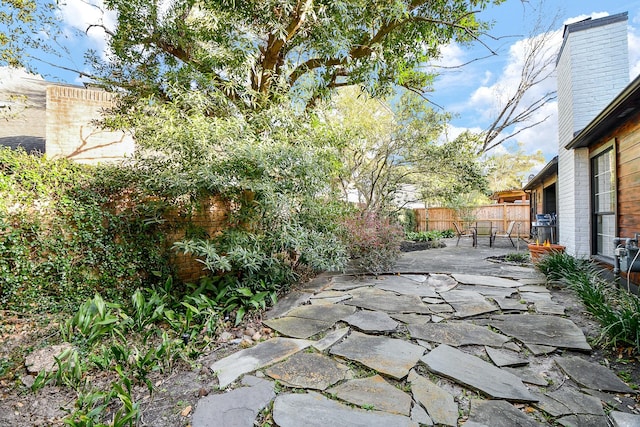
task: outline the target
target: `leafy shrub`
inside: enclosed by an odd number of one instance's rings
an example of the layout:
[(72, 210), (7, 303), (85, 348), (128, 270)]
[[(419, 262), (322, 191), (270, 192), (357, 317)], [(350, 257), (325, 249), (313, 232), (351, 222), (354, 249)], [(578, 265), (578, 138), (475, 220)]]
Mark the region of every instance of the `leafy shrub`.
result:
[(344, 231), (344, 237), (350, 257), (354, 261), (355, 267), (368, 273), (377, 274), (389, 271), (400, 256), (400, 245), (404, 234), (401, 227), (393, 222), (388, 218), (373, 212), (363, 212), (343, 221)]
[(526, 263), (530, 261), (530, 255), (527, 253), (523, 253), (513, 252), (515, 253), (510, 253), (505, 255), (505, 260), (509, 262), (520, 263)]
[(616, 287), (603, 278), (597, 266), (587, 260), (575, 258), (565, 253), (553, 253), (543, 258), (536, 266), (547, 276), (547, 279), (567, 286), (575, 291), (587, 308), (602, 325), (600, 341), (612, 346), (625, 345), (633, 347), (636, 352), (640, 352), (640, 297)]
[(397, 219), (400, 224), (405, 232), (407, 234), (415, 232), (417, 225), (417, 221), (415, 211), (412, 209), (401, 209), (397, 214)]
[(136, 204), (136, 209), (116, 211), (109, 206), (111, 193), (102, 185), (110, 180), (112, 186), (121, 190), (132, 182), (117, 179), (116, 168), (82, 166), (63, 160), (55, 161), (0, 147), (0, 304), (7, 308), (19, 311), (46, 311), (52, 309), (68, 310), (77, 306), (97, 292), (117, 301), (127, 300), (131, 292), (138, 287), (154, 283), (157, 277), (149, 272), (168, 274), (169, 270), (162, 234), (157, 232), (157, 226), (149, 222), (148, 211), (143, 203)]
[(442, 237), (445, 238), (452, 238), (456, 236), (456, 234), (452, 229), (448, 229), (448, 230), (441, 231)]
[(430, 231), (426, 231), (406, 233), (406, 238), (409, 240), (419, 242), (435, 241), (439, 240), (443, 238), (443, 233), (437, 230), (432, 230)]

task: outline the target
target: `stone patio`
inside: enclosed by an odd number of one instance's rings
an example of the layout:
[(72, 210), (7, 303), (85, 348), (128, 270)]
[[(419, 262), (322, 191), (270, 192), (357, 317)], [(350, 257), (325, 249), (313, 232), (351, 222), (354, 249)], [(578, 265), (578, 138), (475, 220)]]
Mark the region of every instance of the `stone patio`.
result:
[(366, 278), (344, 274), (326, 274), (314, 280), (313, 285), (291, 294), (270, 311), (264, 323), (281, 335), (215, 361), (209, 368), (218, 376), (220, 392), (201, 398), (192, 417), (192, 427), (223, 426), (253, 426), (267, 407), (276, 426), (418, 426), (422, 425), (467, 426), (623, 426), (640, 425), (640, 417), (633, 390), (608, 369), (589, 360), (590, 347), (582, 330), (567, 315), (568, 310), (554, 296), (555, 290), (544, 287), (544, 279), (533, 268), (492, 263), (485, 258), (514, 251), (510, 249), (454, 246), (404, 254), (390, 274)]

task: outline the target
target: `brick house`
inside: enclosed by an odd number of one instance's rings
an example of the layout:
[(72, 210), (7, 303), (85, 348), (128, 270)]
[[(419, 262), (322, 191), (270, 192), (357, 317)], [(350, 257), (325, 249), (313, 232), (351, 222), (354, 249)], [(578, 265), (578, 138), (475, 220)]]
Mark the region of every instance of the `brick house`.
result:
[(607, 264), (613, 264), (614, 236), (631, 237), (640, 230), (640, 76), (629, 83), (627, 36), (627, 14), (623, 13), (596, 20), (588, 20), (569, 25), (565, 28), (564, 41), (558, 60), (559, 153), (558, 166), (559, 242), (567, 247), (567, 251), (574, 255), (590, 257)]
[(93, 163), (118, 160), (133, 153), (134, 143), (131, 136), (122, 132), (113, 132), (100, 129), (91, 122), (101, 117), (102, 111), (112, 105), (113, 95), (102, 90), (48, 82), (19, 70), (4, 68), (0, 68), (0, 107), (15, 105), (14, 113), (9, 116), (0, 127), (0, 145), (9, 146), (13, 148), (20, 146), (29, 152), (35, 151), (45, 153), (50, 158), (68, 158), (81, 163)]

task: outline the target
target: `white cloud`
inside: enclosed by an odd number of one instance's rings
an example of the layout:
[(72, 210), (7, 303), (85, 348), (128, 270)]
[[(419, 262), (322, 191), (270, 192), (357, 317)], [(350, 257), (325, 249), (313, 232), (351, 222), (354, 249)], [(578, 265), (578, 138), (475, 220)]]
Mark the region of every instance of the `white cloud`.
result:
[(69, 0), (61, 4), (60, 10), (61, 10), (63, 22), (68, 26), (67, 32), (80, 31), (85, 32), (91, 48), (102, 54), (103, 59), (106, 57), (107, 42), (107, 34), (102, 28), (96, 27), (88, 28), (92, 25), (100, 25), (111, 30), (115, 28), (117, 20), (117, 15), (115, 11), (106, 10), (103, 0)]

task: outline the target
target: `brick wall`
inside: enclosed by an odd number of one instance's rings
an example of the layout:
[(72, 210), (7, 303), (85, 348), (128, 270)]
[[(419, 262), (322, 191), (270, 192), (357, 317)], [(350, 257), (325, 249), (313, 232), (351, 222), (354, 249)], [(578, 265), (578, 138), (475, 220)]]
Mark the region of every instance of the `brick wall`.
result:
[[(229, 207), (228, 203), (215, 196), (210, 196), (200, 200), (197, 206), (189, 211), (175, 209), (167, 213), (165, 217), (171, 230), (167, 235), (167, 241), (170, 246), (175, 242), (184, 239), (189, 232), (212, 237), (228, 227), (228, 219)], [(198, 261), (193, 255), (171, 250), (171, 261), (176, 271), (177, 277), (183, 282), (194, 282), (209, 273), (204, 268), (204, 264)]]
[(48, 157), (53, 158), (65, 157), (81, 163), (93, 163), (117, 160), (133, 153), (134, 145), (132, 137), (122, 132), (112, 132), (103, 130), (93, 125), (91, 121), (100, 118), (102, 110), (112, 106), (113, 95), (105, 91), (72, 86), (48, 85), (46, 93), (46, 152)]
[(559, 202), (558, 215), (559, 243), (566, 246), (568, 253), (578, 256), (589, 256), (591, 251), (590, 239), (591, 235), (590, 214), (590, 170), (588, 149), (567, 150), (563, 148), (573, 139), (575, 133), (583, 129), (628, 84), (629, 79), (626, 14), (594, 20), (585, 21), (568, 26), (565, 31), (565, 39), (557, 62), (558, 78), (558, 130), (559, 134), (558, 163), (558, 194)]

